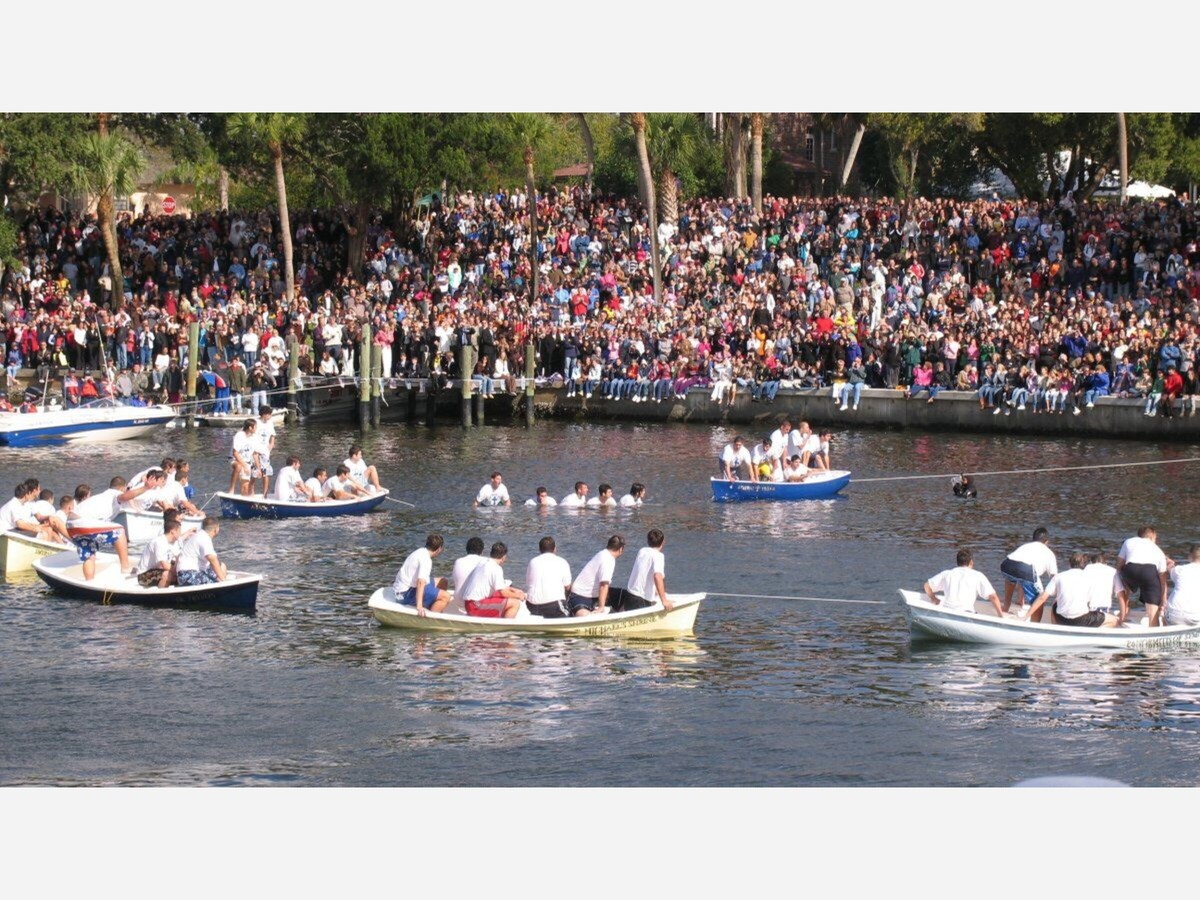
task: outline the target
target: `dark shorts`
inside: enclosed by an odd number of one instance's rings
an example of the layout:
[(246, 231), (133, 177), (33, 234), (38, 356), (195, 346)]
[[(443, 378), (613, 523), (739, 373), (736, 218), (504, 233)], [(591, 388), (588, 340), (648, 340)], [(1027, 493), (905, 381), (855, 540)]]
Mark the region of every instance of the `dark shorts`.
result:
[(615, 612), (623, 612), (647, 608), (655, 604), (627, 590), (619, 589), (610, 590), (610, 604)]
[(1058, 624), (1078, 627), (1099, 627), (1104, 624), (1106, 616), (1103, 610), (1091, 610), (1082, 616), (1073, 619), (1064, 617), (1060, 615), (1056, 612), (1056, 619)]
[(185, 570), (181, 571), (177, 571), (177, 583), (181, 586), (195, 586), (214, 583), (218, 580), (215, 575), (211, 571), (191, 570)]
[(561, 618), (569, 615), (562, 601), (555, 601), (540, 604), (526, 603), (531, 614), (545, 618)]
[[(435, 583), (431, 582), (426, 584), (423, 593), (423, 606), (429, 607), (438, 600), (439, 589)], [(400, 596), (399, 601), (402, 605), (417, 606), (416, 599), (415, 587), (411, 587)]]
[(1017, 585), (1022, 588), (1025, 602), (1032, 603), (1037, 597), (1040, 592), (1040, 587), (1037, 576), (1031, 565), (1007, 558), (1001, 564), (1000, 570), (1006, 582)]
[(579, 595), (572, 591), (568, 596), (567, 603), (569, 612), (572, 616), (580, 609), (586, 609), (590, 611), (594, 611), (598, 602), (598, 597), (594, 598), (584, 597)]
[(1156, 566), (1152, 564), (1131, 564), (1127, 563), (1120, 569), (1120, 577), (1125, 586), (1131, 593), (1135, 591), (1139, 592), (1139, 599), (1144, 604), (1161, 605), (1162, 601), (1160, 576)]

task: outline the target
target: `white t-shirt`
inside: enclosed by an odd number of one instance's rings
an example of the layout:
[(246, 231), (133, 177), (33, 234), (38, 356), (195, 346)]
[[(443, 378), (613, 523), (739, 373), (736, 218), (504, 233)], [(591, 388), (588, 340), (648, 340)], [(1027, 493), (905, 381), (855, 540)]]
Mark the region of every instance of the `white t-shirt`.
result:
[(98, 519), (112, 521), (121, 510), (117, 497), (123, 492), (110, 488), (76, 503), (73, 519)]
[(4, 530), (16, 530), (16, 522), (25, 521), (32, 518), (28, 505), (24, 503), (17, 497), (13, 497), (0, 508), (0, 527)]
[(1112, 601), (1124, 588), (1117, 571), (1114, 567), (1101, 563), (1091, 563), (1082, 570), (1088, 578), (1089, 590), (1089, 608), (1107, 610), (1111, 608)]
[(180, 553), (180, 542), (170, 543), (165, 535), (158, 535), (144, 549), (138, 567), (138, 571), (143, 572), (155, 568), (167, 568)]
[(239, 430), (234, 437), (232, 449), (233, 455), (237, 456), (244, 464), (249, 465), (253, 463), (253, 455), (257, 448), (257, 433), (253, 436), (249, 435), (243, 430)]
[(598, 496), (590, 498), (586, 501), (586, 506), (594, 508), (605, 507), (613, 507), (617, 506), (617, 500), (610, 495), (609, 497), (602, 501)]
[(586, 499), (573, 492), (572, 494), (566, 496), (558, 505), (570, 508), (578, 508), (585, 507), (587, 502)]
[(1082, 569), (1071, 569), (1055, 575), (1044, 591), (1052, 596), (1057, 614), (1062, 617), (1073, 619), (1084, 615), (1089, 612), (1090, 586), (1088, 577)]
[(269, 419), (266, 421), (259, 419), (257, 428), (255, 434), (256, 449), (261, 455), (264, 462), (268, 459), (270, 453), (271, 439), (276, 436), (276, 432), (274, 424)]
[(635, 497), (631, 494), (627, 494), (622, 496), (619, 502), (619, 506), (623, 508), (634, 507), (638, 507), (642, 505), (643, 501), (642, 497)]
[(811, 432), (804, 433), (794, 428), (787, 436), (787, 443), (786, 454), (789, 459), (793, 456), (800, 455), (803, 451)]
[(488, 558), (470, 572), (462, 586), (461, 593), (461, 599), (465, 601), (480, 601), (496, 593), (501, 589), (507, 586), (502, 567), (494, 559)]
[(818, 434), (810, 434), (800, 452), (802, 453), (807, 452), (814, 455), (818, 454), (827, 453), (829, 449), (829, 445), (827, 441), (822, 441)]
[(1200, 563), (1189, 563), (1174, 566), (1170, 576), (1173, 587), (1166, 605), (1166, 616), (1169, 624), (1186, 623), (1200, 623)]
[(569, 563), (563, 558), (552, 552), (540, 554), (531, 559), (527, 566), (525, 580), (527, 588), (527, 602), (534, 604), (540, 604), (566, 600), (566, 591), (572, 581)]
[(782, 455), (787, 449), (790, 442), (790, 437), (793, 431), (789, 431), (785, 436), (781, 429), (777, 429), (770, 435), (771, 447), (778, 455)]
[(432, 562), (432, 555), (427, 548), (421, 547), (410, 554), (400, 568), (394, 581), (395, 594), (399, 595), (416, 586), (417, 581), (421, 581), (427, 584), (431, 582)]
[(1152, 564), (1161, 573), (1167, 571), (1167, 564), (1165, 555), (1155, 542), (1148, 538), (1132, 537), (1124, 541), (1118, 555), (1127, 564)]
[(507, 486), (502, 483), (494, 489), (490, 481), (479, 490), (475, 501), (482, 506), (497, 506), (509, 502), (509, 497)]
[(354, 495), (351, 489), (354, 485), (349, 479), (343, 479), (336, 475), (330, 475), (326, 481), (326, 496), (334, 496), (338, 492)]
[(30, 516), (36, 520), (43, 521), (43, 517), (47, 518), (54, 515), (56, 510), (54, 506), (51, 502), (42, 500), (36, 500), (28, 505), (28, 511)]
[(356, 461), (351, 458), (344, 459), (343, 463), (348, 469), (351, 477), (362, 487), (366, 488), (368, 480), (366, 475), (368, 466), (364, 458), (361, 457)]
[(306, 501), (308, 498), (303, 489), (305, 483), (299, 471), (293, 466), (286, 466), (280, 470), (277, 478), (275, 494), (277, 499), (288, 501)]
[(721, 463), (729, 466), (731, 470), (735, 471), (742, 464), (752, 464), (752, 457), (750, 451), (743, 445), (740, 450), (736, 450), (733, 444), (728, 444), (724, 449), (721, 456)]
[(211, 571), (211, 567), (207, 561), (207, 556), (216, 554), (214, 548), (211, 536), (202, 529), (198, 529), (180, 540), (181, 545), (177, 561), (177, 571)]
[(935, 591), (943, 594), (942, 606), (947, 609), (962, 611), (975, 611), (976, 599), (986, 599), (995, 593), (993, 586), (983, 573), (969, 566), (959, 566), (952, 569), (942, 571), (929, 580), (930, 587)]
[(486, 561), (488, 557), (476, 554), (468, 554), (456, 560), (453, 568), (452, 581), (455, 595), (460, 596), (461, 589), (466, 579), (477, 566)]
[(1008, 558), (1031, 566), (1039, 579), (1055, 576), (1058, 572), (1056, 559), (1052, 550), (1045, 544), (1040, 541), (1031, 541), (1020, 546), (1009, 554)]
[(539, 506), (552, 507), (557, 506), (558, 502), (553, 498), (547, 495), (540, 504), (536, 498), (530, 498), (525, 502), (525, 506), (530, 507), (535, 507)]
[(601, 583), (611, 583), (615, 571), (616, 557), (606, 549), (597, 553), (584, 567), (580, 572), (573, 585), (573, 592), (582, 597), (593, 598), (598, 598)]
[(656, 590), (654, 576), (657, 573), (665, 576), (665, 557), (661, 550), (647, 546), (640, 549), (635, 559), (627, 585), (628, 591), (650, 602), (658, 602), (659, 598)]
[(135, 511), (149, 511), (156, 508), (155, 503), (171, 504), (170, 499), (164, 485), (147, 490), (125, 503), (124, 508)]

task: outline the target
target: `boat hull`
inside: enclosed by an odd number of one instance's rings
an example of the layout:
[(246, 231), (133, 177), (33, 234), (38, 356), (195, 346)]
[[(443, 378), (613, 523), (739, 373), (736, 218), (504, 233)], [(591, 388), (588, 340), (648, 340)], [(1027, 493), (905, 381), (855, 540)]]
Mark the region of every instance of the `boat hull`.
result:
[(1115, 628), (1090, 628), (1031, 622), (1009, 615), (999, 619), (990, 605), (978, 604), (976, 612), (949, 610), (931, 603), (922, 594), (901, 590), (900, 595), (913, 640), (940, 640), (985, 645), (1031, 648), (1120, 648), (1167, 649), (1200, 644), (1200, 626), (1171, 626), (1156, 628), (1130, 624)]
[(95, 601), (104, 604), (128, 604), (172, 608), (199, 608), (250, 612), (255, 610), (261, 576), (231, 571), (228, 581), (191, 587), (142, 588), (134, 577), (121, 575), (119, 559), (113, 554), (104, 553), (96, 554), (96, 574), (93, 581), (85, 581), (76, 552), (70, 551), (35, 561), (33, 567), (43, 582), (57, 594), (74, 599)]
[(120, 407), (97, 410), (80, 409), (28, 414), (7, 414), (0, 423), (0, 445), (15, 447), (51, 446), (72, 443), (102, 443), (137, 438), (166, 425), (176, 414), (169, 407)]
[(380, 506), (390, 493), (386, 489), (369, 497), (342, 501), (327, 501), (316, 503), (281, 501), (256, 495), (246, 496), (217, 492), (221, 503), (221, 512), (224, 517), (233, 519), (334, 517), (350, 515), (359, 515), (373, 510)]
[[(127, 539), (130, 544), (144, 544), (163, 534), (163, 513), (153, 511), (136, 511), (124, 510), (113, 519), (114, 524), (122, 526), (125, 530)], [(193, 526), (199, 526), (203, 521), (204, 516), (183, 516), (181, 520), (186, 532)]]
[(626, 636), (642, 638), (672, 638), (692, 634), (701, 601), (705, 598), (706, 594), (669, 595), (675, 607), (670, 612), (658, 605), (646, 609), (629, 612), (574, 618), (545, 619), (530, 615), (523, 606), (521, 615), (513, 619), (490, 619), (466, 616), (456, 600), (444, 613), (430, 613), (422, 618), (414, 608), (397, 603), (393, 589), (388, 587), (377, 590), (371, 597), (368, 605), (377, 620), (384, 625), (415, 630), (473, 634), (488, 633), (510, 633), (544, 635), (589, 636)]
[(834, 498), (850, 481), (851, 472), (834, 470), (809, 477), (805, 481), (796, 483), (762, 481), (758, 482), (742, 481), (733, 481), (717, 478), (710, 478), (714, 502), (732, 502), (765, 500), (782, 501), (817, 500)]
[(10, 531), (0, 533), (0, 574), (11, 574), (32, 571), (34, 561), (70, 549), (69, 545), (42, 540), (33, 536)]

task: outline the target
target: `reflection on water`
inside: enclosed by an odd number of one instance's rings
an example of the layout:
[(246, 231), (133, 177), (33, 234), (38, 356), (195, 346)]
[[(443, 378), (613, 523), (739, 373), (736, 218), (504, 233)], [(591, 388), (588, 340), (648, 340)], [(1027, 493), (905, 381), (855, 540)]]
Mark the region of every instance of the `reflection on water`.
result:
[[(97, 605), (55, 598), (31, 575), (6, 575), (0, 596), (0, 783), (38, 784), (1006, 784), (1043, 772), (1042, 763), (1141, 784), (1190, 784), (1200, 781), (1200, 764), (1190, 751), (1200, 730), (1200, 660), (1185, 651), (1052, 653), (910, 643), (894, 592), (953, 564), (954, 549), (968, 545), (994, 584), (1002, 556), (1039, 524), (1049, 527), (1060, 558), (1075, 548), (1112, 550), (1142, 522), (1155, 522), (1166, 550), (1177, 556), (1195, 539), (1200, 499), (1176, 486), (1193, 473), (1187, 466), (981, 478), (977, 502), (955, 500), (948, 479), (852, 485), (838, 501), (713, 504), (707, 479), (732, 429), (548, 424), (534, 430), (389, 427), (362, 438), (365, 454), (400, 498), (417, 503), (351, 519), (224, 523), (216, 546), (231, 567), (265, 572), (256, 617)], [(405, 554), (435, 530), (448, 540), (436, 573), (445, 575), (471, 535), (509, 544), (507, 573), (519, 582), (541, 536), (551, 534), (576, 573), (613, 532), (630, 540), (616, 577), (622, 583), (647, 529), (666, 532), (667, 580), (672, 590), (885, 601), (874, 607), (712, 596), (701, 607), (695, 636), (672, 641), (414, 634), (378, 627), (364, 605), (374, 589), (391, 581)], [(835, 437), (834, 462), (861, 477), (1107, 463), (1154, 455), (1128, 443), (845, 432)], [(59, 493), (137, 471), (164, 453), (187, 457), (200, 495), (227, 486), (229, 431), (173, 430), (159, 441), (0, 454), (0, 489), (32, 474)], [(623, 493), (634, 480), (648, 485), (648, 504), (637, 510), (472, 509), (470, 498), (498, 467), (518, 505), (541, 484), (561, 499), (579, 479)], [(281, 429), (280, 454), (298, 452), (305, 469), (341, 462), (353, 437), (333, 429)], [(1171, 446), (1161, 452), (1190, 457), (1197, 448)]]

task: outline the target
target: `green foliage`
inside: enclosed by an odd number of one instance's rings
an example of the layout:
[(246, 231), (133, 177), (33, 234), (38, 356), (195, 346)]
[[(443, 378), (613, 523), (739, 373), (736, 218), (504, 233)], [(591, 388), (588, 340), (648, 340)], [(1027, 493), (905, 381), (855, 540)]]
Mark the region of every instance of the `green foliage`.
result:
[(19, 241), (19, 231), (16, 223), (9, 214), (7, 210), (0, 210), (0, 273), (7, 266), (16, 266), (20, 264), (16, 254)]
[(72, 150), (73, 159), (67, 170), (66, 182), (81, 193), (95, 196), (110, 194), (117, 196), (128, 195), (137, 189), (138, 179), (145, 162), (141, 152), (125, 137), (118, 133), (110, 133), (105, 136), (90, 132), (77, 139)]
[(0, 206), (18, 200), (31, 203), (47, 188), (64, 185), (71, 158), (70, 149), (83, 134), (92, 128), (90, 117), (82, 114), (0, 113)]

